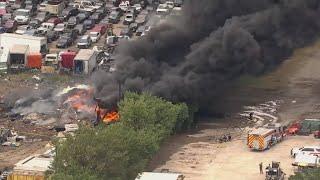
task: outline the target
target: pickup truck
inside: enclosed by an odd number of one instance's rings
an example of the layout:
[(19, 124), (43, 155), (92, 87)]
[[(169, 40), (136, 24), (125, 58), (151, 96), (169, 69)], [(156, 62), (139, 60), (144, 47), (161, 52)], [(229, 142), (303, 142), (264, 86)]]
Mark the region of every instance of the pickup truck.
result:
[(298, 154), (314, 155), (320, 155), (320, 146), (306, 146), (299, 148), (295, 148), (291, 149), (291, 156), (295, 158)]

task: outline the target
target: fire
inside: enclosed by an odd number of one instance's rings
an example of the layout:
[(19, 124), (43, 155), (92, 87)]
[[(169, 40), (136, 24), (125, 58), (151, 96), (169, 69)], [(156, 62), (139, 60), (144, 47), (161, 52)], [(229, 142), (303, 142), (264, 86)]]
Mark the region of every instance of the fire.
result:
[(117, 111), (110, 111), (112, 112), (107, 112), (106, 114), (102, 119), (102, 121), (108, 124), (111, 123), (115, 122), (119, 120), (119, 115)]
[(97, 102), (93, 100), (93, 90), (91, 89), (77, 89), (74, 93), (65, 100), (63, 104), (67, 104), (78, 112), (87, 113), (92, 115), (99, 116), (100, 120), (108, 124), (115, 122), (119, 120), (119, 115), (117, 111), (115, 110), (111, 110), (100, 108)]

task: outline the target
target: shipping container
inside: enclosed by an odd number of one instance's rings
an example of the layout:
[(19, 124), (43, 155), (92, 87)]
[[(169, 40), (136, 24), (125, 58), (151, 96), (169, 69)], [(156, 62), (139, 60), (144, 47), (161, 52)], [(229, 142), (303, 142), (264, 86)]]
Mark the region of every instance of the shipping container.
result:
[(40, 69), (42, 65), (42, 55), (39, 53), (30, 53), (27, 57), (27, 68), (35, 68)]

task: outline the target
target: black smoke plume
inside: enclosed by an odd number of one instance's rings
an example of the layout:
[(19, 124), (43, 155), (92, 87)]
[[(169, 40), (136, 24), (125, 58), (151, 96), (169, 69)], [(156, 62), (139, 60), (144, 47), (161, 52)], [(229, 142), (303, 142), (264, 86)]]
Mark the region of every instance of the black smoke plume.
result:
[(319, 0), (190, 0), (186, 0), (181, 17), (173, 18), (151, 30), (149, 34), (138, 40), (131, 42), (120, 44), (117, 50), (117, 71), (111, 74), (100, 72), (93, 75), (96, 91), (96, 96), (102, 99), (107, 106), (115, 104), (118, 98), (120, 83), (123, 91), (128, 90), (137, 92), (148, 91), (155, 95), (160, 96), (175, 102), (186, 102), (201, 107), (206, 106), (213, 96), (223, 89), (224, 85), (243, 74), (259, 74), (277, 65), (296, 48), (301, 47), (314, 40), (320, 29), (318, 17), (320, 17)]

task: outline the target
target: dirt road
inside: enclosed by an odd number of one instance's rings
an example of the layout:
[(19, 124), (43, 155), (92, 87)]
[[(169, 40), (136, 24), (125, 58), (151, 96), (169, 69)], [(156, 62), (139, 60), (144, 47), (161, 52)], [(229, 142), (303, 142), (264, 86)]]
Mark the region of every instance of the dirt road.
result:
[[(291, 137), (285, 141), (269, 150), (264, 152), (251, 152), (246, 147), (245, 140), (245, 129), (246, 123), (238, 123), (239, 119), (235, 118), (237, 113), (245, 106), (249, 106), (264, 102), (267, 100), (280, 100), (283, 102), (277, 114), (280, 122), (287, 123), (305, 118), (319, 118), (320, 114), (320, 103), (319, 99), (320, 89), (320, 40), (311, 46), (295, 51), (294, 55), (273, 71), (260, 77), (245, 77), (240, 79), (233, 87), (226, 90), (224, 95), (219, 97), (214, 101), (218, 103), (213, 107), (213, 111), (219, 111), (228, 115), (217, 120), (212, 118), (209, 123), (203, 123), (200, 125), (202, 130), (195, 133), (191, 133), (173, 137), (166, 142), (159, 153), (150, 164), (150, 170), (159, 171), (162, 169), (168, 169), (173, 172), (179, 172), (186, 175), (186, 179), (195, 180), (213, 179), (217, 180), (232, 179), (246, 180), (251, 179), (263, 179), (264, 176), (259, 175), (258, 163), (263, 162), (265, 166), (273, 160), (280, 161), (285, 172), (289, 175), (293, 173), (291, 164), (292, 160), (289, 156), (290, 149), (295, 146), (318, 144), (319, 146), (320, 141), (316, 140), (311, 137)], [(214, 141), (215, 137), (227, 132), (232, 132), (236, 138), (230, 143), (218, 144)], [(239, 126), (243, 128), (240, 131)]]

